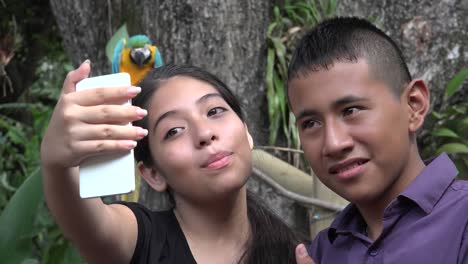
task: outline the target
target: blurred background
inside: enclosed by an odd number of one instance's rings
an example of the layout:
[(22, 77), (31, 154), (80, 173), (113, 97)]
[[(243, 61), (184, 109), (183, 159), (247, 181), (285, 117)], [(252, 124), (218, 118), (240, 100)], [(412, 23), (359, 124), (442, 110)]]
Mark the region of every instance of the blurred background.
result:
[[(0, 258), (2, 263), (83, 263), (76, 251), (65, 238), (49, 213), (43, 199), (39, 151), (41, 139), (67, 73), (86, 59), (92, 60), (92, 76), (112, 73), (112, 52), (120, 39), (139, 34), (145, 34), (158, 49), (165, 63), (192, 64), (205, 68), (219, 76), (232, 88), (243, 104), (249, 126), (256, 143), (253, 176), (247, 186), (293, 227), (313, 238), (347, 203), (319, 183), (303, 158), (293, 118), (289, 111), (283, 90), (287, 66), (295, 43), (306, 31), (325, 18), (335, 16), (358, 16), (369, 19), (390, 36), (400, 45), (414, 78), (423, 78), (428, 84), (432, 94), (431, 100), (432, 112), (428, 117), (418, 139), (423, 158), (428, 158), (440, 152), (447, 152), (455, 161), (460, 173), (459, 178), (468, 177), (468, 105), (467, 101), (468, 51), (468, 0), (419, 1), (323, 0), (282, 1), (260, 0), (163, 0), (159, 1), (113, 0), (101, 1), (47, 0), (0, 0)], [(107, 202), (118, 199), (138, 201), (154, 209), (167, 208), (167, 196), (156, 193), (141, 182), (138, 192), (130, 196), (106, 197)]]

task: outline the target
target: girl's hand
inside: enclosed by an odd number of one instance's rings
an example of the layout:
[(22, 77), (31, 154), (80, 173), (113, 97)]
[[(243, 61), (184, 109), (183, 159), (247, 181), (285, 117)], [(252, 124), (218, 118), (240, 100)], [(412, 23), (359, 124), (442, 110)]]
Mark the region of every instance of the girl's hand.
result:
[(55, 108), (41, 145), (41, 158), (43, 166), (53, 166), (61, 168), (69, 168), (77, 166), (87, 157), (103, 153), (111, 153), (128, 151), (136, 146), (136, 141), (147, 135), (147, 130), (137, 127), (125, 125), (129, 122), (143, 118), (148, 112), (138, 107), (121, 104), (134, 97), (141, 91), (139, 87), (128, 86), (107, 88), (101, 88), (75, 92), (75, 84), (88, 76), (90, 71), (90, 61), (85, 61), (76, 70), (69, 72), (64, 82), (61, 95)]

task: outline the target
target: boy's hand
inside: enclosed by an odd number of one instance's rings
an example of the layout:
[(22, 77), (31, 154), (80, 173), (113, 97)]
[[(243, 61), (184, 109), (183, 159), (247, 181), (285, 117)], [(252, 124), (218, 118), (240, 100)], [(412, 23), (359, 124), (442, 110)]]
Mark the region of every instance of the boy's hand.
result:
[(296, 248), (295, 252), (296, 256), (296, 260), (297, 264), (315, 264), (315, 263), (310, 256), (309, 256), (305, 247), (304, 244), (299, 244)]

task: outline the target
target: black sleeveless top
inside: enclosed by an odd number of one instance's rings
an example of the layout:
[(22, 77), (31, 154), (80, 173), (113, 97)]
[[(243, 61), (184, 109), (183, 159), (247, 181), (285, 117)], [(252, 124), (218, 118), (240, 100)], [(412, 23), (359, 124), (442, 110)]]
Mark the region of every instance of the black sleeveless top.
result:
[(136, 217), (138, 228), (138, 234), (136, 247), (130, 264), (144, 264), (148, 263), (169, 264), (187, 263), (188, 264), (197, 264), (191, 252), (186, 239), (174, 214), (173, 210), (165, 211), (152, 211), (140, 204), (129, 202), (117, 202), (130, 208)]

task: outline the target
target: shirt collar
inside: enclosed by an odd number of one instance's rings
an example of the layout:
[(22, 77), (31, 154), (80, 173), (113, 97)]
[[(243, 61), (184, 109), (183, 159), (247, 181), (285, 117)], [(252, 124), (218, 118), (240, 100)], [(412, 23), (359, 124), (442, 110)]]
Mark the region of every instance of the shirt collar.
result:
[[(427, 215), (431, 212), (433, 208), (453, 181), (458, 172), (455, 166), (446, 153), (442, 153), (428, 164), (423, 170), (413, 181), (400, 195), (409, 199), (416, 203)], [(335, 240), (337, 235), (343, 232), (347, 233), (358, 232), (366, 225), (359, 211), (355, 205), (349, 204), (335, 219), (328, 230), (328, 237), (331, 243)]]
[(350, 204), (345, 207), (341, 213), (337, 216), (331, 224), (328, 230), (328, 238), (332, 244), (337, 236), (338, 234), (357, 232), (363, 231), (359, 229), (365, 228), (365, 222), (356, 206), (354, 204)]
[(430, 162), (405, 190), (399, 195), (409, 199), (416, 203), (426, 214), (429, 214), (447, 189), (454, 180), (458, 172), (455, 166), (446, 153), (442, 153), (436, 158)]

